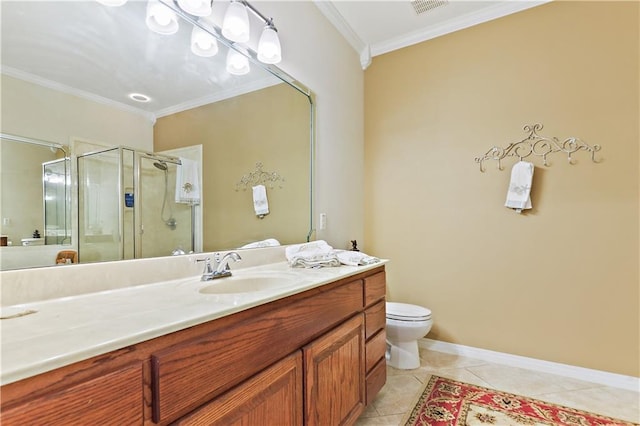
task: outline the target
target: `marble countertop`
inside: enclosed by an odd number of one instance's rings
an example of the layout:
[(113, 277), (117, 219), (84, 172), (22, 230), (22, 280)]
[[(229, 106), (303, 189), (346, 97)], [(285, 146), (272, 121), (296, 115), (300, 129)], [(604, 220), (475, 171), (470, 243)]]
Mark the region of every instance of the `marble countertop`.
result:
[[(347, 266), (313, 269), (291, 268), (286, 261), (234, 270), (232, 277), (202, 282), (199, 275), (167, 281), (77, 295), (11, 306), (2, 308), (2, 317), (10, 317), (0, 320), (1, 340), (0, 381), (3, 385), (134, 344), (209, 321), (279, 299), (381, 266), (387, 261), (366, 266)], [(228, 293), (206, 294), (199, 292), (204, 287), (226, 283), (232, 286), (231, 280), (251, 279), (253, 277), (268, 277), (282, 279), (283, 284), (263, 290), (243, 293)], [(11, 315), (29, 312), (36, 312), (20, 316)]]

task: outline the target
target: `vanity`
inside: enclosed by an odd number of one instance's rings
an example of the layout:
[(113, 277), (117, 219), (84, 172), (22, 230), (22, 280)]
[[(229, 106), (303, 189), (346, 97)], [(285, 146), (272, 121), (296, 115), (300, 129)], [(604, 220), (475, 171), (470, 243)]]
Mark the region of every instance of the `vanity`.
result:
[[(71, 350), (60, 341), (48, 348), (43, 342), (39, 363), (38, 354), (20, 356), (20, 338), (9, 332), (10, 344), (6, 345), (3, 336), (3, 379), (0, 421), (3, 425), (34, 424), (193, 424), (352, 425), (383, 386), (386, 380), (385, 299), (385, 262), (367, 266), (311, 269), (290, 268), (284, 261), (235, 270), (232, 277), (202, 283), (196, 276), (137, 286), (111, 289), (30, 304), (37, 313), (3, 320), (3, 330), (19, 326), (17, 321), (37, 321), (38, 314), (52, 324), (73, 306), (85, 306), (74, 321), (88, 326), (85, 344), (72, 338), (74, 328), (49, 336), (67, 337)], [(116, 315), (127, 306), (140, 310), (129, 315)], [(166, 258), (164, 262), (194, 262), (181, 255), (181, 259)], [(93, 311), (85, 305), (102, 300), (100, 308)], [(232, 293), (229, 289), (235, 282), (242, 293)], [(111, 338), (123, 329), (124, 338)], [(260, 288), (261, 276), (268, 288)], [(113, 306), (113, 316), (108, 315), (109, 305)], [(142, 262), (163, 262), (150, 259)]]

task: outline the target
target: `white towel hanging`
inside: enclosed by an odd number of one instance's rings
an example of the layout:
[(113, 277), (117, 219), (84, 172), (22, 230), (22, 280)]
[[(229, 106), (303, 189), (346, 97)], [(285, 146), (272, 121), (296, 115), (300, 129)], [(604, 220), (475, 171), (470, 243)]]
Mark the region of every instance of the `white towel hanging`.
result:
[(262, 218), (269, 213), (268, 202), (267, 198), (266, 189), (264, 185), (257, 185), (252, 187), (253, 191), (253, 202), (254, 206), (255, 214), (261, 218)]
[(176, 178), (175, 201), (177, 203), (184, 203), (194, 205), (200, 204), (199, 165), (197, 161), (184, 158), (180, 158), (181, 163), (177, 168)]
[(521, 213), (525, 209), (531, 209), (532, 207), (530, 196), (534, 166), (531, 162), (519, 161), (512, 167), (511, 178), (507, 194), (507, 198), (505, 204), (506, 207), (515, 209), (516, 213)]

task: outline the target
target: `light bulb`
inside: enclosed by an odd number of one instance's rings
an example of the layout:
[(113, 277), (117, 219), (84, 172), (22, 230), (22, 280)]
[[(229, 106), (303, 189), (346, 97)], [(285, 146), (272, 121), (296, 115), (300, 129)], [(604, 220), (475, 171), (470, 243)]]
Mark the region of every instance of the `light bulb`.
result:
[(178, 30), (179, 26), (175, 12), (166, 5), (157, 0), (149, 0), (147, 7), (146, 23), (149, 29), (159, 34), (168, 35), (176, 33)]
[(247, 52), (245, 48), (238, 46), (234, 46), (238, 49), (244, 53), (242, 53), (229, 47), (226, 60), (226, 69), (230, 74), (237, 75), (244, 75), (250, 72), (250, 67), (248, 57), (243, 54)]
[(191, 49), (194, 54), (199, 56), (206, 57), (210, 57), (215, 56), (218, 52), (218, 44), (216, 38), (202, 29), (198, 27), (194, 26), (192, 31), (191, 38)]
[(259, 41), (257, 57), (259, 61), (268, 64), (278, 64), (281, 60), (281, 46), (277, 32), (272, 25), (267, 25), (263, 31)]
[(209, 16), (212, 12), (211, 0), (178, 0), (177, 2), (179, 7), (184, 11), (192, 15), (197, 16)]
[(248, 41), (250, 36), (248, 14), (245, 5), (237, 1), (232, 1), (229, 5), (225, 14), (222, 27), (222, 35), (231, 41), (243, 43)]

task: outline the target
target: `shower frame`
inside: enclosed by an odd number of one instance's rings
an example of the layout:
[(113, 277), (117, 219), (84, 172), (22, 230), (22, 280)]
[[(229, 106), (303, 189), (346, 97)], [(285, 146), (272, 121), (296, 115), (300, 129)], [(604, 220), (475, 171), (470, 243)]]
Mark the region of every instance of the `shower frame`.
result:
[[(143, 258), (142, 245), (139, 240), (144, 230), (142, 226), (142, 208), (134, 208), (142, 197), (141, 184), (141, 169), (140, 164), (143, 159), (179, 165), (181, 164), (179, 158), (161, 154), (145, 152), (122, 146), (118, 146), (85, 153), (77, 156), (78, 187), (77, 192), (78, 204), (77, 208), (78, 226), (78, 254), (82, 263), (82, 258), (80, 220), (81, 222), (80, 187), (84, 184), (80, 180), (80, 162), (82, 158), (103, 154), (112, 151), (117, 151), (118, 168), (117, 172), (118, 188), (118, 228), (119, 238), (118, 245), (119, 259), (112, 259), (117, 260), (131, 259), (125, 254), (125, 211), (126, 207), (125, 198), (127, 183), (125, 175), (125, 151), (133, 154), (133, 162), (132, 166), (134, 214), (132, 227), (133, 235), (133, 258)], [(194, 226), (194, 206), (191, 206), (191, 215), (190, 238), (191, 246), (190, 250), (194, 250), (195, 245)]]

